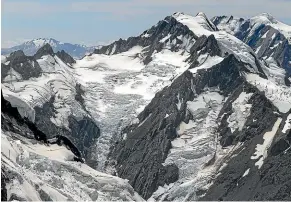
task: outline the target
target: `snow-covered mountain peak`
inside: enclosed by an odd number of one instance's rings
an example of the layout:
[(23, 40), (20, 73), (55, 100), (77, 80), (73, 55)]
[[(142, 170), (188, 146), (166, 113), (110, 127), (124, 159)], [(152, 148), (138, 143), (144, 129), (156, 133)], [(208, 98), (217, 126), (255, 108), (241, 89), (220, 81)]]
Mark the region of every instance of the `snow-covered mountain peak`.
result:
[(201, 17), (207, 18), (206, 14), (203, 12), (198, 12), (196, 16), (203, 16)]
[(251, 28), (252, 27), (256, 28), (263, 25), (268, 25), (272, 27), (277, 30), (285, 36), (289, 43), (290, 45), (291, 43), (291, 26), (283, 23), (275, 19), (274, 17), (267, 13), (263, 13), (259, 15), (251, 18), (250, 21)]
[(232, 16), (227, 16), (223, 15), (225, 16), (216, 16), (211, 19), (212, 23), (213, 21), (214, 25), (216, 25), (219, 30), (223, 30), (233, 35), (239, 31), (240, 26), (244, 23), (244, 19), (242, 18), (235, 17), (231, 15)]
[(88, 47), (84, 45), (67, 43), (59, 41), (55, 39), (51, 38), (38, 38), (28, 41), (27, 41), (22, 44), (9, 48), (2, 48), (1, 50), (1, 54), (3, 55), (7, 55), (11, 53), (12, 52), (19, 50), (23, 50), (23, 51), (26, 55), (31, 56), (35, 54), (39, 48), (43, 47), (45, 44), (49, 44), (55, 52), (64, 50), (65, 51), (71, 55), (71, 56), (76, 58), (80, 58), (89, 53), (93, 51), (95, 47)]
[(38, 50), (34, 56), (36, 59), (40, 59), (42, 56), (47, 55), (54, 55), (54, 52), (50, 44), (48, 43), (45, 44)]
[(196, 30), (195, 35), (197, 31), (198, 36), (201, 35), (210, 35), (206, 33), (208, 32), (206, 31), (216, 31), (217, 29), (215, 25), (210, 21), (204, 13), (200, 12), (195, 16), (196, 17), (190, 15), (179, 12), (177, 12), (172, 15), (178, 22), (184, 22), (185, 24), (192, 25)]
[(176, 12), (175, 13), (174, 12), (172, 16), (174, 17), (177, 17), (181, 15), (184, 15), (184, 12)]
[(274, 23), (276, 23), (277, 22), (273, 16), (271, 14), (267, 13), (262, 13), (258, 15), (253, 18), (260, 18), (266, 20), (266, 19), (271, 22)]
[(35, 39), (31, 41), (26, 42), (26, 44), (28, 44), (32, 43), (37, 47), (41, 47), (45, 45), (45, 44), (49, 44), (53, 47), (56, 47), (58, 43), (59, 44), (63, 44), (63, 43), (54, 39), (50, 38), (39, 38)]

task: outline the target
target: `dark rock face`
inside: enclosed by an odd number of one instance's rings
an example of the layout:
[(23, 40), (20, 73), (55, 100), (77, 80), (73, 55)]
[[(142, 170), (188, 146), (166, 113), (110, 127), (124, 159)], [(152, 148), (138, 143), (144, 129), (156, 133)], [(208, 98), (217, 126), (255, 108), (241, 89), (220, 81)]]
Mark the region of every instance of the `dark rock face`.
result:
[[(250, 159), (257, 144), (263, 143), (262, 134), (258, 133), (252, 138), (245, 141), (243, 147), (236, 152), (234, 157), (228, 162), (226, 167), (221, 172), (205, 195), (201, 200), (240, 200), (246, 201), (251, 200), (261, 201), (265, 200), (270, 201), (281, 201), (290, 200), (291, 196), (290, 187), (291, 183), (290, 170), (290, 165), (291, 161), (290, 157), (291, 151), (287, 149), (291, 146), (286, 147), (284, 138), (280, 137), (277, 132), (276, 136), (279, 137), (271, 147), (266, 158), (264, 158), (264, 163), (260, 169), (255, 165), (255, 160)], [(265, 130), (264, 132), (269, 131), (275, 121), (272, 121)], [(275, 116), (277, 115), (271, 114), (267, 111), (266, 116)], [(249, 173), (245, 176), (242, 175), (249, 169)], [(262, 123), (263, 119), (261, 119), (258, 124)], [(283, 123), (278, 131), (281, 131)], [(279, 148), (282, 146), (286, 148)], [(277, 147), (279, 143), (280, 147)], [(289, 137), (290, 139), (290, 132)]]
[(72, 115), (68, 116), (69, 123), (69, 127), (70, 131), (63, 127), (59, 127), (54, 124), (50, 119), (55, 116), (56, 112), (53, 105), (55, 97), (53, 95), (50, 100), (41, 107), (35, 107), (36, 116), (35, 117), (35, 123), (38, 128), (46, 134), (49, 138), (53, 138), (57, 134), (63, 138), (68, 138), (75, 146), (80, 152), (82, 157), (84, 157), (90, 166), (94, 166), (92, 164), (97, 162), (92, 161), (90, 155), (91, 155), (89, 151), (96, 141), (100, 135), (100, 130), (99, 128), (92, 119), (88, 117), (84, 117), (80, 119), (78, 119)]
[[(222, 117), (221, 123), (219, 127), (219, 132), (221, 136), (220, 143), (224, 147), (237, 144), (239, 142), (243, 142), (250, 139), (255, 137), (257, 135), (263, 134), (266, 130), (270, 129), (270, 123), (274, 123), (276, 119), (274, 112), (276, 110), (270, 102), (271, 101), (267, 100), (263, 93), (259, 92), (256, 88), (251, 85), (247, 83), (242, 84), (244, 85), (239, 86), (229, 99), (227, 101), (220, 113)], [(232, 112), (232, 103), (242, 92), (253, 93), (253, 94), (247, 104), (252, 104), (251, 112), (249, 117), (246, 122), (242, 131), (235, 130), (233, 134), (228, 127), (227, 119)], [(255, 122), (252, 120), (256, 120)]]
[(284, 79), (285, 81), (286, 86), (291, 86), (291, 75), (288, 76), (287, 74)]
[(83, 97), (83, 96), (85, 92), (82, 88), (81, 84), (77, 83), (75, 87), (76, 91), (75, 99), (81, 106), (83, 110), (89, 114), (91, 113), (89, 112), (88, 111), (85, 106), (85, 101)]
[[(69, 139), (65, 137), (60, 135), (56, 135), (57, 133), (50, 137), (39, 129), (38, 126), (26, 118), (22, 118), (18, 111), (16, 107), (12, 107), (12, 106), (3, 96), (2, 91), (1, 94), (1, 126), (2, 130), (14, 132), (23, 136), (27, 138), (34, 139), (38, 141), (42, 142), (46, 144), (53, 144), (64, 145), (73, 152), (76, 156), (75, 160), (83, 162), (82, 158), (81, 153), (77, 148)], [(53, 139), (48, 139), (51, 138)]]
[(54, 52), (51, 46), (47, 43), (48, 44), (46, 44), (39, 49), (33, 57), (36, 59), (40, 59), (42, 56), (47, 55), (52, 55), (53, 57), (54, 53)]
[[(283, 115), (279, 113), (269, 100), (268, 101), (264, 94), (248, 83), (244, 83), (229, 97), (221, 112), (222, 120), (219, 128), (219, 132), (221, 136), (220, 142), (222, 146), (236, 145), (239, 141), (244, 144), (233, 154), (233, 156), (227, 163), (226, 167), (222, 169), (210, 188), (200, 200), (205, 201), (217, 200), (238, 201), (243, 201), (254, 200), (258, 201), (273, 200), (291, 200), (291, 195), (290, 188), (291, 184), (290, 155), (290, 143), (291, 137), (290, 130), (286, 135), (281, 132), (284, 126), (287, 114)], [(250, 113), (243, 127), (242, 131), (234, 131), (232, 134), (228, 127), (226, 121), (231, 111), (231, 104), (242, 91), (253, 94), (247, 103), (252, 105)], [(261, 168), (254, 164), (259, 160), (251, 158), (256, 150), (256, 145), (264, 143), (263, 136), (266, 132), (271, 131), (278, 117), (282, 117), (282, 121), (276, 134), (272, 144), (268, 150), (267, 157), (263, 159), (264, 162)]]
[[(6, 65), (5, 64), (1, 64), (1, 77), (2, 83), (5, 77), (9, 75), (9, 71), (13, 70), (17, 72), (21, 76), (20, 80), (27, 80), (33, 77), (38, 77), (42, 74), (42, 70), (37, 61), (38, 58), (39, 60), (42, 56), (47, 55), (55, 56), (53, 55), (55, 55), (52, 48), (49, 44), (46, 44), (38, 50), (36, 54), (33, 56), (27, 56), (20, 50), (11, 53), (7, 60), (10, 63)], [(56, 54), (63, 62), (67, 64), (71, 65), (76, 62), (75, 61), (71, 56), (64, 51), (62, 50), (61, 52), (57, 52)]]
[[(291, 47), (288, 43), (288, 41), (283, 34), (282, 34), (277, 30), (269, 26), (261, 25), (263, 26), (258, 27), (255, 32), (251, 36), (247, 35), (246, 34), (245, 38), (240, 38), (256, 51), (257, 49), (257, 54), (259, 58), (268, 57), (272, 57), (277, 61), (278, 65), (285, 69), (289, 73), (291, 73), (291, 66), (289, 62), (290, 62), (291, 54)], [(263, 35), (266, 35), (266, 38), (262, 38)]]
[(76, 61), (68, 54), (63, 50), (62, 51), (58, 51), (56, 54), (64, 63), (72, 65), (71, 64), (76, 63)]
[[(199, 37), (195, 43), (191, 48), (190, 51), (191, 55), (188, 59), (188, 63), (189, 62), (193, 63), (193, 67), (194, 66), (198, 65), (197, 58), (198, 60), (199, 55), (207, 54), (209, 54), (209, 56), (222, 56), (222, 53), (214, 36), (215, 35), (209, 35), (211, 36), (207, 37), (204, 35), (200, 37)], [(199, 54), (198, 53), (199, 50)]]
[[(37, 140), (42, 141), (46, 143), (47, 142), (47, 138), (45, 134), (38, 130), (33, 123), (26, 118), (22, 118), (18, 111), (16, 107), (12, 107), (12, 105), (8, 101), (4, 99), (2, 92), (1, 93), (1, 110), (2, 114), (1, 115), (2, 119), (1, 124), (1, 128), (5, 131), (11, 131), (17, 133), (19, 133), (28, 138), (34, 138)], [(22, 127), (15, 127), (15, 125), (19, 125)]]
[(11, 53), (7, 60), (9, 63), (8, 65), (2, 64), (1, 65), (1, 78), (2, 82), (5, 77), (8, 76), (9, 72), (12, 68), (14, 70), (19, 74), (20, 74), (23, 80), (27, 80), (31, 78), (32, 77), (38, 77), (41, 75), (41, 71), (42, 71), (39, 65), (35, 59), (33, 57), (24, 55), (25, 54), (21, 51), (18, 51)]
[(7, 201), (7, 195), (6, 182), (10, 181), (9, 180), (6, 176), (5, 173), (5, 169), (3, 168), (1, 168), (1, 201)]

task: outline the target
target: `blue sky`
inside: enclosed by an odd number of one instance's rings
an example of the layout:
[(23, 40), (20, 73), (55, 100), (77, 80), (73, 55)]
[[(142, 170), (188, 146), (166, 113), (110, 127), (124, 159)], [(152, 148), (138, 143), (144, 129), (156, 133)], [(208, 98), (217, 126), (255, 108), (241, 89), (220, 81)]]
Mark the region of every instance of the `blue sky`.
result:
[(291, 4), (291, 0), (189, 0), (89, 0), (2, 0), (2, 18), (1, 23), (2, 33), (2, 47), (6, 47), (18, 44), (26, 40), (42, 37), (50, 37), (64, 42), (79, 43), (89, 45), (94, 45), (101, 42), (106, 42), (139, 34), (167, 16), (177, 11), (183, 12), (194, 15), (201, 11), (205, 13), (210, 18), (216, 15), (232, 15), (247, 18), (265, 12), (269, 13), (279, 20), (287, 24), (291, 24), (291, 16), (290, 12)]

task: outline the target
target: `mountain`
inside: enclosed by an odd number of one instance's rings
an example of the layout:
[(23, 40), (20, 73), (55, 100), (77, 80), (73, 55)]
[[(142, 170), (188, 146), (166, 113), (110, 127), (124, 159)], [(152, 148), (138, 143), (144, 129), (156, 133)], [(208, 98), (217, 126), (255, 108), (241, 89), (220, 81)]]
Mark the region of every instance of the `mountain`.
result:
[[(164, 201), (225, 200), (290, 200), (291, 173), (290, 169), (291, 111), (291, 101), (290, 74), (285, 62), (290, 60), (288, 53), (288, 45), (274, 47), (266, 42), (272, 40), (271, 32), (276, 32), (278, 39), (277, 43), (289, 44), (285, 34), (268, 25), (264, 32), (257, 29), (256, 21), (224, 16), (209, 20), (204, 13), (199, 13), (195, 16), (177, 12), (165, 18), (139, 35), (116, 41), (108, 45), (97, 48), (90, 54), (77, 61), (64, 51), (57, 52), (48, 44), (43, 45), (33, 56), (28, 56), (22, 51), (16, 51), (2, 58), (2, 85), (3, 97), (19, 114), (17, 119), (26, 120), (23, 125), (3, 124), (4, 139), (16, 132), (15, 141), (24, 139), (28, 146), (10, 141), (10, 145), (20, 147), (24, 150), (38, 155), (24, 155), (25, 162), (38, 165), (33, 167), (34, 173), (52, 172), (52, 175), (70, 177), (74, 179), (73, 183), (80, 185), (76, 193), (82, 192), (79, 196), (69, 194), (75, 200), (97, 199), (93, 188), (110, 187), (106, 189), (97, 190), (98, 196), (107, 196), (103, 199)], [(2, 173), (14, 172), (28, 180), (28, 184), (35, 187), (35, 176), (31, 176), (27, 170), (23, 173), (23, 161), (12, 159), (22, 159), (21, 153), (16, 152), (2, 168)], [(50, 186), (64, 196), (68, 193), (55, 181), (67, 184), (67, 178), (52, 181), (42, 176), (38, 176), (45, 186)], [(56, 160), (46, 147), (56, 147), (55, 142), (61, 142), (69, 149), (57, 148), (62, 151), (54, 169), (47, 165)], [(8, 194), (13, 192), (13, 176), (5, 174), (5, 186)], [(28, 134), (32, 128), (42, 134), (43, 140)], [(69, 160), (63, 156), (74, 156), (84, 163)], [(260, 52), (258, 47), (266, 43), (266, 51)], [(97, 171), (99, 178), (94, 181), (92, 177)], [(44, 162), (40, 156), (47, 156), (49, 162)], [(102, 178), (105, 184), (95, 185)], [(54, 192), (46, 193), (53, 200)], [(16, 167), (7, 167), (12, 161)], [(22, 194), (13, 193), (20, 198), (24, 198)], [(126, 193), (119, 193), (123, 186)], [(127, 179), (128, 184), (120, 179)], [(261, 15), (251, 19), (257, 20)], [(44, 142), (33, 145), (37, 141)]]
[(223, 30), (235, 36), (239, 39), (243, 41), (251, 47), (252, 47), (260, 59), (261, 59), (271, 67), (269, 68), (275, 68), (279, 66), (287, 71), (290, 76), (291, 72), (291, 26), (285, 24), (278, 21), (272, 16), (266, 13), (264, 13), (249, 19), (245, 20), (241, 18), (236, 18), (232, 16), (229, 17), (225, 16), (219, 16), (212, 19), (213, 23), (221, 30)]
[(88, 47), (84, 45), (74, 44), (68, 43), (64, 43), (51, 38), (38, 38), (13, 47), (9, 48), (2, 48), (1, 50), (1, 54), (3, 55), (7, 55), (15, 51), (22, 50), (26, 55), (30, 56), (35, 54), (37, 50), (46, 44), (50, 44), (50, 45), (53, 49), (55, 52), (60, 51), (64, 51), (71, 55), (72, 57), (76, 58), (80, 58), (93, 51), (95, 47)]

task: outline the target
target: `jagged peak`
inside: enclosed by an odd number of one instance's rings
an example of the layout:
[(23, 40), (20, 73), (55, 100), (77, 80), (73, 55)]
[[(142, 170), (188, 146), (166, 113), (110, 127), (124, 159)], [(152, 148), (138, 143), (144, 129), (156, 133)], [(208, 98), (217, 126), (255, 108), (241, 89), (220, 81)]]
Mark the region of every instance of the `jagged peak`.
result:
[(13, 52), (8, 56), (11, 57), (16, 57), (25, 56), (24, 52), (22, 50), (18, 50)]
[(266, 13), (262, 13), (257, 16), (258, 17), (264, 17), (268, 19), (268, 20), (272, 22), (276, 20), (275, 19), (271, 14), (264, 12)]
[(67, 64), (72, 64), (77, 62), (73, 59), (73, 57), (63, 50), (59, 51), (55, 54), (61, 59), (61, 60)]
[(181, 15), (186, 15), (182, 12), (176, 12), (172, 14), (172, 17), (177, 17)]
[(200, 26), (209, 31), (216, 31), (218, 30), (216, 26), (209, 20), (205, 13), (201, 12), (200, 12), (195, 16), (187, 14), (181, 13), (182, 12), (177, 12), (172, 15), (173, 19), (174, 18), (179, 22), (184, 21), (188, 21), (193, 24), (195, 23), (198, 26)]
[(42, 56), (47, 55), (54, 55), (54, 52), (50, 44), (48, 43), (47, 43), (39, 49), (34, 56), (36, 59), (40, 59)]
[(9, 60), (11, 65), (12, 64), (13, 64), (26, 61), (28, 58), (22, 50), (18, 50), (13, 52), (7, 57), (8, 62)]
[(196, 16), (200, 16), (206, 18), (207, 18), (206, 14), (203, 12), (198, 12)]

